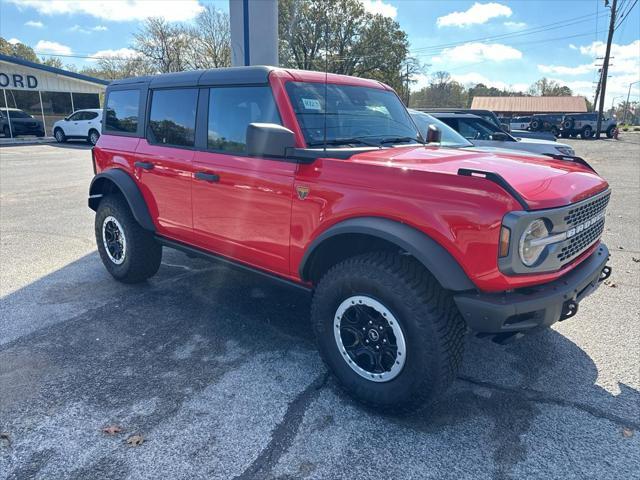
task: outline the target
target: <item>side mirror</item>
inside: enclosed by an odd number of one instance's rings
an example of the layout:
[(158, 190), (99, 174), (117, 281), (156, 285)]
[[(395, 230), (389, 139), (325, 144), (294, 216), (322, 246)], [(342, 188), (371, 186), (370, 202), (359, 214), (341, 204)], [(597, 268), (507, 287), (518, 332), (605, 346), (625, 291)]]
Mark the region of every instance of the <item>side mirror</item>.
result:
[(437, 126), (433, 125), (429, 125), (427, 129), (426, 136), (426, 141), (428, 144), (435, 143), (440, 143), (442, 134), (440, 130)]
[(290, 130), (280, 125), (267, 123), (252, 123), (247, 126), (246, 137), (247, 152), (249, 156), (286, 157), (287, 149), (295, 147), (295, 134)]
[(495, 132), (491, 135), (491, 139), (495, 141), (506, 141), (509, 139), (508, 135), (504, 132)]
[(66, 117), (65, 116), (64, 121), (69, 121), (69, 118), (71, 117)]

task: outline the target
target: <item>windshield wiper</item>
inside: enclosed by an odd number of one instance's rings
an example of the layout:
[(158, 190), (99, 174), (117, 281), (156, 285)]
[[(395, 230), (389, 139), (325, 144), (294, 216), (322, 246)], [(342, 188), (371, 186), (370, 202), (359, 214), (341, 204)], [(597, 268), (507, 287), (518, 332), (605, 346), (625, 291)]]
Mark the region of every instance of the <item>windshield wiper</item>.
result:
[(341, 138), (329, 139), (325, 141), (308, 142), (307, 145), (310, 147), (314, 147), (327, 145), (329, 146), (346, 145), (361, 144), (369, 146), (378, 147), (381, 145), (376, 142), (360, 139), (362, 138), (357, 138)]
[(378, 144), (383, 145), (387, 143), (397, 143), (414, 142), (419, 143), (417, 139), (413, 137), (410, 137), (407, 136), (403, 137), (389, 137), (382, 139)]

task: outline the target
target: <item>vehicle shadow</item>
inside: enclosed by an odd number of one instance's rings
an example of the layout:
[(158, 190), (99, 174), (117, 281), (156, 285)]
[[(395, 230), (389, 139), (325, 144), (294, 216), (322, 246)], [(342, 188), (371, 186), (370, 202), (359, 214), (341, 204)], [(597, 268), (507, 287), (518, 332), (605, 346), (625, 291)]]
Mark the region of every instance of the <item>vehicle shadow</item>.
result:
[[(251, 419), (250, 426), (236, 426), (240, 432), (270, 421), (264, 414), (278, 396), (264, 394), (265, 388), (302, 395), (313, 380), (326, 372), (316, 353), (309, 318), (310, 295), (260, 277), (166, 250), (158, 276), (140, 285), (123, 285), (111, 280), (94, 252), (2, 298), (3, 323), (14, 325), (12, 340), (0, 339), (0, 430), (12, 435), (12, 446), (0, 449), (0, 469), (19, 479), (41, 474), (55, 462), (58, 472), (92, 474), (110, 458), (120, 474), (128, 469), (126, 454), (115, 453), (102, 437), (99, 429), (110, 423), (126, 424), (128, 431), (152, 432), (182, 415), (186, 405), (231, 376), (241, 373), (256, 357), (279, 365), (272, 375), (242, 380), (237, 392), (225, 391), (229, 398), (250, 398), (255, 412), (242, 412)], [(459, 379), (441, 402), (422, 412), (402, 417), (382, 416), (358, 406), (330, 380), (322, 389), (344, 407), (376, 419), (383, 435), (386, 428), (410, 439), (419, 434), (420, 441), (476, 448), (483, 437), (461, 429), (483, 417), (492, 425), (486, 451), (495, 464), (494, 478), (506, 477), (530, 455), (527, 438), (539, 434), (537, 424), (548, 425), (545, 410), (563, 408), (582, 434), (597, 429), (600, 421), (638, 429), (637, 410), (640, 399), (639, 391), (622, 384), (616, 396), (597, 385), (598, 367), (583, 349), (553, 329), (504, 347), (470, 337)], [(216, 431), (210, 424), (194, 426), (203, 437), (202, 455), (208, 452), (204, 445)], [(610, 448), (595, 434), (589, 448), (595, 458)], [(300, 422), (285, 431), (291, 445), (301, 429)], [(218, 422), (231, 421), (211, 407), (207, 413)], [(298, 405), (296, 396), (285, 399), (285, 404)], [(308, 401), (300, 415), (316, 407)], [(373, 444), (374, 438), (363, 438), (359, 441)], [(313, 435), (339, 434), (329, 431)]]

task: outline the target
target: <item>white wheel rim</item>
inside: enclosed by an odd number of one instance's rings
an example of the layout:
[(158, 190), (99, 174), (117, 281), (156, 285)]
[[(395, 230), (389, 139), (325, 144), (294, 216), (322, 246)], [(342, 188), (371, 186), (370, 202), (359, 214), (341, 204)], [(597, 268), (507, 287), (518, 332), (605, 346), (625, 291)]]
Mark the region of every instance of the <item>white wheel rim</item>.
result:
[(126, 238), (124, 232), (124, 230), (118, 220), (112, 216), (107, 216), (104, 220), (102, 226), (102, 239), (104, 248), (110, 260), (116, 265), (120, 265), (125, 261), (126, 253)]
[[(333, 323), (334, 337), (341, 356), (347, 365), (360, 376), (370, 381), (377, 382), (387, 382), (397, 377), (403, 369), (406, 359), (406, 342), (400, 325), (395, 316), (382, 303), (368, 296), (359, 295), (349, 297), (341, 303), (335, 314)], [(376, 367), (384, 367), (372, 369), (363, 368), (362, 356), (368, 356), (370, 360), (376, 356)], [(354, 337), (352, 345), (345, 345), (343, 337), (347, 332), (346, 338)], [(355, 321), (346, 318), (345, 313), (359, 318)], [(362, 355), (354, 356), (354, 351), (361, 351)], [(356, 330), (362, 336), (356, 337)], [(395, 349), (395, 357), (391, 354)]]

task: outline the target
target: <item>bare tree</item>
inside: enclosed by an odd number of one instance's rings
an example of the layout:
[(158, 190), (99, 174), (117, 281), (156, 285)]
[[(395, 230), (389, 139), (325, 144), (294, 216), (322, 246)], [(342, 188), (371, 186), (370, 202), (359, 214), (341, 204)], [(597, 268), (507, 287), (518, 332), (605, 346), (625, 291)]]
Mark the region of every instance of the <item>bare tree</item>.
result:
[(178, 24), (172, 24), (161, 18), (152, 17), (146, 20), (141, 30), (134, 34), (134, 43), (131, 47), (140, 54), (151, 66), (157, 73), (177, 72), (187, 69), (189, 36), (185, 31), (184, 27)]
[(196, 19), (195, 25), (183, 27), (184, 34), (188, 36), (186, 66), (191, 69), (226, 67), (231, 65), (231, 55), (230, 24), (229, 15), (216, 9), (211, 5), (207, 5)]

